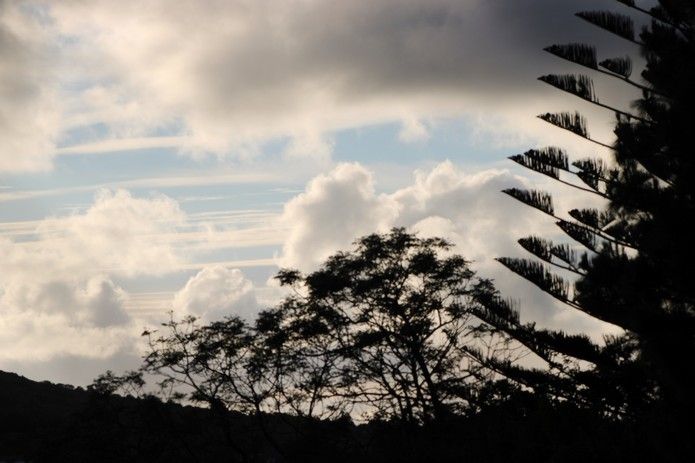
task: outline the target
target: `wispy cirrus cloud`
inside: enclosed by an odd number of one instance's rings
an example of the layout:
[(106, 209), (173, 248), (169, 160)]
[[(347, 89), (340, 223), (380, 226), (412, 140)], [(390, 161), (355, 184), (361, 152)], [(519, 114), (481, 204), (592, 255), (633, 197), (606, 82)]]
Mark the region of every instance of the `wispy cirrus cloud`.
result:
[(227, 185), (261, 183), (269, 184), (288, 179), (288, 173), (272, 172), (261, 169), (256, 169), (243, 172), (221, 174), (216, 171), (212, 172), (194, 175), (174, 175), (157, 177), (135, 178), (127, 180), (103, 183), (45, 189), (17, 190), (9, 188), (0, 192), (0, 202), (14, 201), (54, 196), (79, 192), (95, 192), (101, 189), (134, 189), (138, 188), (157, 189), (177, 187)]

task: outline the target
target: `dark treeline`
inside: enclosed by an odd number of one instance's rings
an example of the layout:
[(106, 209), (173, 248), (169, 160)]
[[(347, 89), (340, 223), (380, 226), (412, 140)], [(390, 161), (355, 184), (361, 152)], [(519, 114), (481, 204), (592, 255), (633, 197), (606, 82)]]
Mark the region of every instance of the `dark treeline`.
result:
[(262, 462), (301, 461), (372, 462), (395, 461), (411, 462), (428, 461), (604, 461), (662, 461), (663, 450), (657, 446), (665, 441), (654, 438), (652, 425), (639, 427), (596, 419), (590, 412), (559, 404), (552, 404), (530, 393), (480, 410), (469, 417), (452, 417), (441, 425), (405, 426), (395, 421), (377, 421), (359, 426), (346, 419), (320, 421), (288, 416), (268, 415), (264, 424), (282, 448), (283, 456), (266, 441), (255, 417), (231, 412), (222, 424), (210, 409), (187, 406), (164, 402), (154, 397), (138, 398), (105, 395), (68, 386), (34, 382), (0, 371), (0, 461), (65, 462), (201, 462), (233, 461)]
[[(65, 438), (43, 440), (36, 460), (63, 461), (55, 455), (70, 455), (73, 461), (316, 461), (693, 461), (691, 417), (695, 414), (693, 359), (695, 352), (695, 286), (689, 266), (695, 259), (690, 223), (695, 217), (695, 160), (692, 146), (695, 100), (695, 7), (690, 0), (663, 0), (649, 11), (629, 0), (617, 0), (623, 12), (591, 11), (576, 16), (639, 46), (646, 65), (639, 78), (633, 77), (630, 57), (598, 57), (598, 51), (589, 44), (558, 44), (545, 49), (551, 54), (640, 90), (643, 95), (626, 110), (599, 99), (589, 75), (543, 75), (541, 81), (616, 114), (615, 144), (590, 137), (586, 119), (576, 112), (542, 114), (538, 117), (612, 152), (611, 158), (574, 159), (559, 147), (536, 148), (510, 158), (519, 164), (603, 201), (605, 207), (576, 209), (564, 216), (556, 213), (551, 196), (543, 191), (510, 189), (507, 194), (553, 218), (567, 239), (558, 243), (535, 235), (518, 241), (535, 259), (498, 258), (504, 265), (568, 307), (622, 328), (622, 333), (597, 342), (585, 336), (543, 329), (521, 320), (515, 304), (497, 292), (492, 281), (477, 276), (464, 258), (452, 252), (452, 245), (439, 238), (422, 238), (401, 229), (357, 239), (353, 248), (330, 257), (318, 270), (307, 275), (286, 268), (275, 277), (291, 292), (280, 305), (263, 311), (251, 323), (234, 316), (210, 323), (172, 318), (158, 329), (144, 332), (150, 346), (141, 369), (118, 376), (108, 371), (91, 384), (88, 399), (55, 434)], [(648, 15), (651, 23), (637, 34), (630, 14)]]

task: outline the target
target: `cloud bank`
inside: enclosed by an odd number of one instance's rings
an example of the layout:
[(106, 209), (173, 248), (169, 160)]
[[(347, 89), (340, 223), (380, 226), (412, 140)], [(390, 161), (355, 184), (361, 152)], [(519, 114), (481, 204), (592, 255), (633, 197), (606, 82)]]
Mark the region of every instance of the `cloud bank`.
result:
[(267, 141), (289, 139), (284, 153), (290, 158), (312, 156), (325, 159), (332, 150), (331, 133), (337, 130), (399, 121), (403, 124), (398, 138), (407, 143), (427, 140), (429, 120), (445, 117), (468, 117), (472, 124), (498, 140), (543, 133), (547, 129), (531, 117), (540, 110), (567, 109), (565, 98), (535, 82), (536, 75), (569, 67), (541, 53), (540, 48), (556, 41), (590, 39), (611, 54), (618, 46), (572, 16), (575, 10), (605, 6), (601, 0), (555, 2), (551, 0), (512, 2), (501, 0), (359, 0), (339, 2), (312, 0), (182, 0), (173, 5), (166, 0), (69, 0), (58, 2), (4, 3), (0, 11), (0, 46), (4, 56), (0, 78), (3, 100), (12, 102), (1, 109), (0, 132), (7, 141), (0, 150), (0, 170), (23, 170), (48, 167), (57, 139), (77, 128), (101, 127), (91, 135), (97, 138), (135, 138), (166, 134), (180, 136), (181, 150), (194, 156), (254, 157)]

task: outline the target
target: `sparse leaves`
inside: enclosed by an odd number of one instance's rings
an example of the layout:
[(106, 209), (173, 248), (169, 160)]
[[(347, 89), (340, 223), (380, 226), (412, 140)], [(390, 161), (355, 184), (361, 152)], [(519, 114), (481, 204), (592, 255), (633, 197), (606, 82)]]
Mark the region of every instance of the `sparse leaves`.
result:
[(584, 138), (589, 138), (589, 134), (585, 117), (577, 112), (573, 113), (565, 112), (560, 113), (547, 113), (537, 116), (541, 119), (560, 128), (567, 130)]
[(515, 188), (503, 190), (504, 193), (526, 204), (552, 216), (554, 215), (554, 209), (551, 196), (545, 192), (533, 190), (523, 190)]
[(630, 41), (635, 41), (635, 37), (634, 24), (632, 20), (629, 16), (608, 11), (587, 11), (576, 13), (577, 16), (601, 28), (617, 35)]

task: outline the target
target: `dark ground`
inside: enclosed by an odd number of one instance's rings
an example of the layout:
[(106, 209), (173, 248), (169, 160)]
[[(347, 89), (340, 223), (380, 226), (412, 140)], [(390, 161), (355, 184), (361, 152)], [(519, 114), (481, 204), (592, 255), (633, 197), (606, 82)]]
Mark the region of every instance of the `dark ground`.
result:
[(207, 409), (164, 403), (156, 399), (139, 399), (99, 395), (73, 386), (31, 381), (16, 374), (0, 372), (0, 462), (18, 460), (40, 462), (210, 462), (223, 461), (272, 462), (290, 461), (373, 462), (396, 461), (402, 462), (437, 461), (506, 462), (685, 461), (683, 442), (664, 420), (646, 418), (638, 424), (618, 423), (598, 418), (585, 411), (546, 403), (528, 395), (491, 407), (474, 416), (453, 419), (437, 426), (409, 428), (392, 423), (376, 423), (356, 427), (350, 420), (319, 422), (275, 415), (263, 417), (266, 430), (276, 445), (272, 445), (262, 430), (256, 417), (235, 414), (219, 417)]

